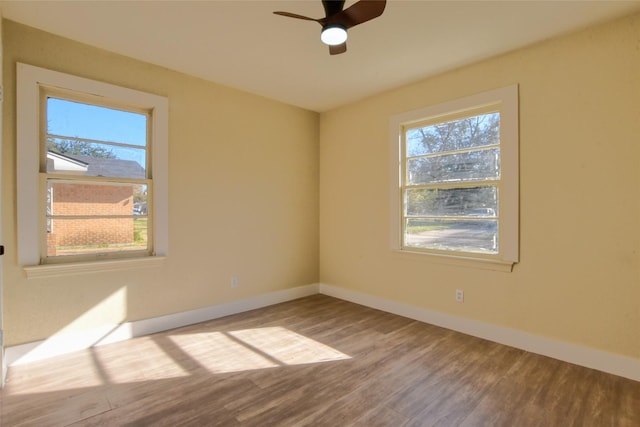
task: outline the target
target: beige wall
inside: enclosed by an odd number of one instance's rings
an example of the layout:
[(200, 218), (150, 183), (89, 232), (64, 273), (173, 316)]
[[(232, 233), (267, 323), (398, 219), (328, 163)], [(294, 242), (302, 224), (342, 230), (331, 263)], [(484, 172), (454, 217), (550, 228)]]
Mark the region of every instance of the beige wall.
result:
[[(624, 355), (640, 359), (640, 278), (639, 271), (640, 227), (640, 14), (556, 39), (393, 90), (322, 115), (320, 129), (320, 282), (363, 292), (380, 297)], [(389, 251), (389, 119), (392, 115), (516, 83), (520, 84), (520, 262), (510, 274), (434, 263), (423, 256), (405, 256)], [(465, 290), (465, 303), (455, 303), (455, 289)]]
[[(183, 311), (318, 282), (318, 267), (318, 114), (248, 94), (61, 38), (8, 21), (4, 21), (4, 91), (5, 95), (2, 185), (4, 243), (8, 251), (4, 261), (4, 325), (7, 346), (43, 339), (56, 334)], [(16, 184), (15, 75), (16, 61), (116, 84), (169, 97), (170, 256), (164, 266), (117, 272), (27, 280), (16, 259)], [(230, 283), (233, 274), (239, 277), (239, 287), (232, 290)]]

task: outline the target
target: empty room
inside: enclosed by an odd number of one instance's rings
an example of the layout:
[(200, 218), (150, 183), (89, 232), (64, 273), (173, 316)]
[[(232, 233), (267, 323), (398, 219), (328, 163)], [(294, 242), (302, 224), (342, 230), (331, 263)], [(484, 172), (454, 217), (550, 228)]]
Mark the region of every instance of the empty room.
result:
[(406, 1), (402, 0), (78, 1), (0, 1), (1, 6), (0, 297), (0, 426), (640, 426), (640, 1)]

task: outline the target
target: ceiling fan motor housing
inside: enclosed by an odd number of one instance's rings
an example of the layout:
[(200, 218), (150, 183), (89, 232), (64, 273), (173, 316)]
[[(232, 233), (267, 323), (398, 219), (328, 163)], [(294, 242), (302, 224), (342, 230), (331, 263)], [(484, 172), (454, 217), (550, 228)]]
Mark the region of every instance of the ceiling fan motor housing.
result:
[(344, 6), (345, 1), (343, 0), (324, 0), (322, 2), (325, 12), (325, 16), (328, 17), (342, 11)]

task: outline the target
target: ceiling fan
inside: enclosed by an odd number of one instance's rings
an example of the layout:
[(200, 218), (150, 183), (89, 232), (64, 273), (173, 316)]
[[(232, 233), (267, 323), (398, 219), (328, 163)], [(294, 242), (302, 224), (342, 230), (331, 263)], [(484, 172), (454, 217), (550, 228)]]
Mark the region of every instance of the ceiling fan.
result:
[(380, 16), (384, 11), (386, 4), (386, 0), (361, 0), (355, 3), (346, 9), (343, 9), (345, 0), (321, 0), (325, 11), (325, 17), (317, 19), (287, 12), (277, 11), (272, 13), (287, 17), (317, 22), (322, 26), (321, 39), (323, 43), (327, 44), (331, 55), (340, 54), (346, 52), (346, 48), (347, 30), (350, 28)]

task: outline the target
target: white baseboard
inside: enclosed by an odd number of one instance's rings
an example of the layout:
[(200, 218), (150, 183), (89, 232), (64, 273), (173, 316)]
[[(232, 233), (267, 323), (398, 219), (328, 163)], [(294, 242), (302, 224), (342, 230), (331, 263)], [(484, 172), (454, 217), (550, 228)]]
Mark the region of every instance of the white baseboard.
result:
[(282, 290), (240, 300), (208, 307), (142, 320), (111, 325), (75, 333), (54, 336), (44, 340), (5, 348), (5, 361), (7, 366), (13, 366), (93, 347), (103, 345), (210, 320), (308, 296), (317, 294), (319, 289), (318, 283)]
[(341, 299), (445, 328), (542, 355), (638, 381), (640, 381), (640, 360), (625, 356), (536, 335), (513, 329), (447, 314), (385, 299), (359, 292), (325, 284), (320, 284), (319, 293)]
[(402, 316), (542, 355), (638, 381), (640, 381), (640, 359), (633, 358), (532, 334), (526, 332), (434, 311), (377, 297), (365, 293), (325, 284), (311, 284), (204, 308), (154, 318), (108, 326), (78, 333), (55, 336), (45, 340), (5, 348), (4, 363), (8, 366), (17, 365), (96, 346), (112, 343), (243, 312), (319, 293)]

